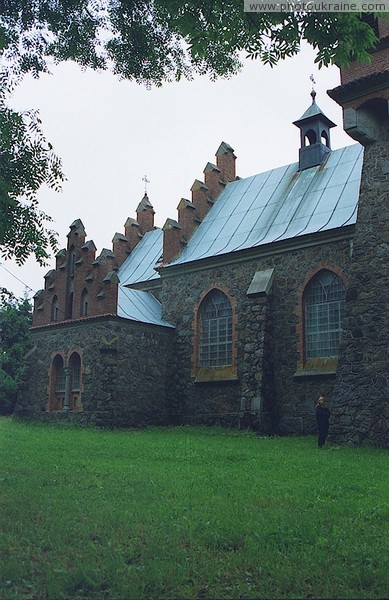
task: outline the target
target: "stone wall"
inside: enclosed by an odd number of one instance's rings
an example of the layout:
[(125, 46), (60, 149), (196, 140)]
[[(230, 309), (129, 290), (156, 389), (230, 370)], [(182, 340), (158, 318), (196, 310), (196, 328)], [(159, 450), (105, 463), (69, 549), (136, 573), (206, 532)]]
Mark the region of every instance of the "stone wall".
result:
[[(252, 425), (261, 431), (274, 431), (284, 433), (309, 434), (315, 432), (314, 405), (320, 393), (327, 395), (331, 404), (331, 395), (335, 379), (335, 371), (318, 368), (313, 372), (297, 366), (302, 362), (298, 352), (301, 315), (299, 315), (299, 291), (308, 273), (320, 267), (326, 267), (343, 273), (347, 281), (350, 259), (350, 240), (323, 242), (302, 249), (276, 252), (268, 256), (248, 257), (245, 262), (226, 264), (200, 270), (188, 269), (185, 273), (180, 269), (172, 267), (162, 271), (162, 286), (161, 297), (165, 319), (177, 327), (177, 348), (174, 380), (172, 380), (175, 402), (172, 410), (176, 419), (194, 422), (218, 422), (245, 425), (250, 419)], [(235, 341), (237, 376), (235, 380), (196, 381), (194, 339), (196, 312), (200, 297), (215, 287), (227, 292), (235, 304)], [(255, 272), (274, 268), (274, 278), (269, 295), (249, 297), (247, 293)]]
[(65, 363), (75, 350), (81, 357), (81, 412), (68, 412), (68, 419), (84, 422), (91, 422), (103, 426), (136, 426), (152, 424), (164, 424), (170, 421), (169, 406), (171, 401), (168, 384), (171, 374), (174, 331), (166, 328), (131, 322), (118, 318), (102, 317), (72, 324), (68, 323), (32, 329), (35, 347), (28, 357), (15, 413), (20, 416), (62, 419), (65, 413), (48, 413), (50, 372), (53, 358), (60, 353)]
[(366, 146), (357, 223), (355, 235), (350, 285), (346, 301), (346, 312), (344, 322), (344, 334), (340, 352), (337, 383), (334, 392), (334, 407), (331, 431), (332, 440), (339, 443), (389, 445), (389, 297), (388, 293), (389, 285), (389, 117), (382, 129), (382, 139)]

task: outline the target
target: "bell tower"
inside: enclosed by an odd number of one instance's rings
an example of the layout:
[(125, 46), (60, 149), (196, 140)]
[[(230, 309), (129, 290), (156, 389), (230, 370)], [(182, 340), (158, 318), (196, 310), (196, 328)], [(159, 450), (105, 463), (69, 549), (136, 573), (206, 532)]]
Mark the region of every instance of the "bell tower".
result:
[(316, 103), (316, 93), (313, 89), (311, 93), (312, 100), (312, 104), (305, 112), (302, 117), (293, 123), (300, 129), (300, 138), (301, 144), (299, 152), (299, 170), (301, 171), (314, 166), (321, 165), (331, 150), (330, 141), (330, 129), (336, 125), (329, 119), (323, 113)]

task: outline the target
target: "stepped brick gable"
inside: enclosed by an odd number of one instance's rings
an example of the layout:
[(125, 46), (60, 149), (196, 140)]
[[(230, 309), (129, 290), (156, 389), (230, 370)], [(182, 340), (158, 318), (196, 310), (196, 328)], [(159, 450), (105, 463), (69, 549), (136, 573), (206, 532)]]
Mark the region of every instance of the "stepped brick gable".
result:
[(35, 345), (27, 358), (16, 409), (18, 415), (50, 421), (70, 420), (102, 426), (134, 427), (152, 424), (205, 423), (250, 428), (263, 434), (312, 434), (316, 432), (314, 407), (319, 394), (326, 396), (332, 412), (330, 435), (331, 442), (388, 446), (389, 434), (388, 351), (389, 329), (389, 26), (378, 20), (379, 42), (369, 65), (353, 65), (341, 71), (341, 84), (328, 94), (343, 107), (344, 126), (355, 142), (343, 148), (331, 148), (331, 131), (335, 124), (321, 111), (315, 89), (301, 117), (293, 122), (301, 135), (293, 163), (258, 172), (242, 179), (237, 176), (234, 148), (222, 141), (212, 162), (205, 162), (203, 177), (195, 180), (186, 196), (178, 200), (177, 213), (167, 220), (161, 229), (154, 225), (155, 212), (146, 191), (135, 210), (136, 219), (128, 215), (122, 232), (113, 233), (112, 246), (98, 252), (79, 218), (71, 224), (66, 247), (58, 252), (53, 268), (45, 276), (44, 287), (34, 298), (33, 334)]

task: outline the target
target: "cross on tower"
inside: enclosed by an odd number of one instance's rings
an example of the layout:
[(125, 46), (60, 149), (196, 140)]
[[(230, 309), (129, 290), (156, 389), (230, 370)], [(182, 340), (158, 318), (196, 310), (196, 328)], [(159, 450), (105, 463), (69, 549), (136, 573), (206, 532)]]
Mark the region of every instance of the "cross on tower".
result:
[(145, 175), (142, 179), (142, 180), (145, 184), (145, 194), (147, 194), (147, 184), (150, 183), (150, 182), (147, 177), (147, 175)]
[(310, 76), (310, 79), (312, 83), (312, 91), (314, 91), (314, 87), (316, 84), (316, 82), (312, 73)]

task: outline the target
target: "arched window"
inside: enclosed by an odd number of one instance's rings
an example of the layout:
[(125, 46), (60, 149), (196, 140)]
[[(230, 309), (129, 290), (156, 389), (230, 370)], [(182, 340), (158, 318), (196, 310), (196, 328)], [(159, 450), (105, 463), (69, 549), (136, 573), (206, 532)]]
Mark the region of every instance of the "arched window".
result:
[(71, 371), (71, 391), (79, 391), (80, 387), (81, 358), (77, 353), (73, 353), (70, 359), (69, 364)]
[(59, 355), (55, 357), (53, 364), (55, 373), (55, 389), (56, 393), (61, 395), (65, 393), (65, 373), (63, 361), (62, 357)]
[(51, 305), (51, 321), (54, 322), (58, 321), (59, 319), (59, 301), (57, 296), (55, 295), (52, 300)]
[(81, 295), (81, 316), (85, 317), (88, 316), (88, 305), (89, 301), (88, 296), (88, 291), (85, 289), (84, 289)]
[(76, 251), (73, 245), (69, 250), (68, 257), (67, 287), (66, 308), (66, 319), (73, 319), (73, 312), (74, 290), (74, 281), (76, 258)]
[(73, 410), (82, 410), (81, 399), (81, 360), (80, 355), (75, 351), (71, 356), (69, 362), (71, 382), (71, 387), (70, 408)]
[(214, 367), (227, 366), (232, 364), (232, 310), (231, 305), (226, 295), (218, 290), (212, 290), (204, 299), (200, 307), (199, 316), (199, 367)]
[(306, 289), (304, 295), (305, 317), (305, 359), (337, 357), (338, 355), (341, 332), (342, 315), (346, 296), (346, 289), (340, 278), (330, 270), (322, 270), (311, 280)]
[(316, 143), (317, 141), (316, 134), (314, 130), (313, 129), (309, 129), (305, 134), (305, 141), (304, 145), (307, 145), (307, 141), (309, 146)]
[(73, 299), (74, 295), (72, 291), (69, 295), (68, 300), (68, 318), (71, 319), (73, 318)]
[(52, 411), (58, 411), (63, 409), (65, 397), (65, 375), (64, 362), (62, 356), (58, 354), (54, 358), (51, 365), (50, 384), (50, 395), (47, 410)]
[(69, 275), (72, 276), (74, 275), (76, 259), (76, 251), (73, 246), (72, 246), (70, 250), (69, 257)]
[(330, 146), (329, 142), (329, 138), (328, 134), (324, 129), (321, 133), (321, 141), (323, 144), (329, 148)]

